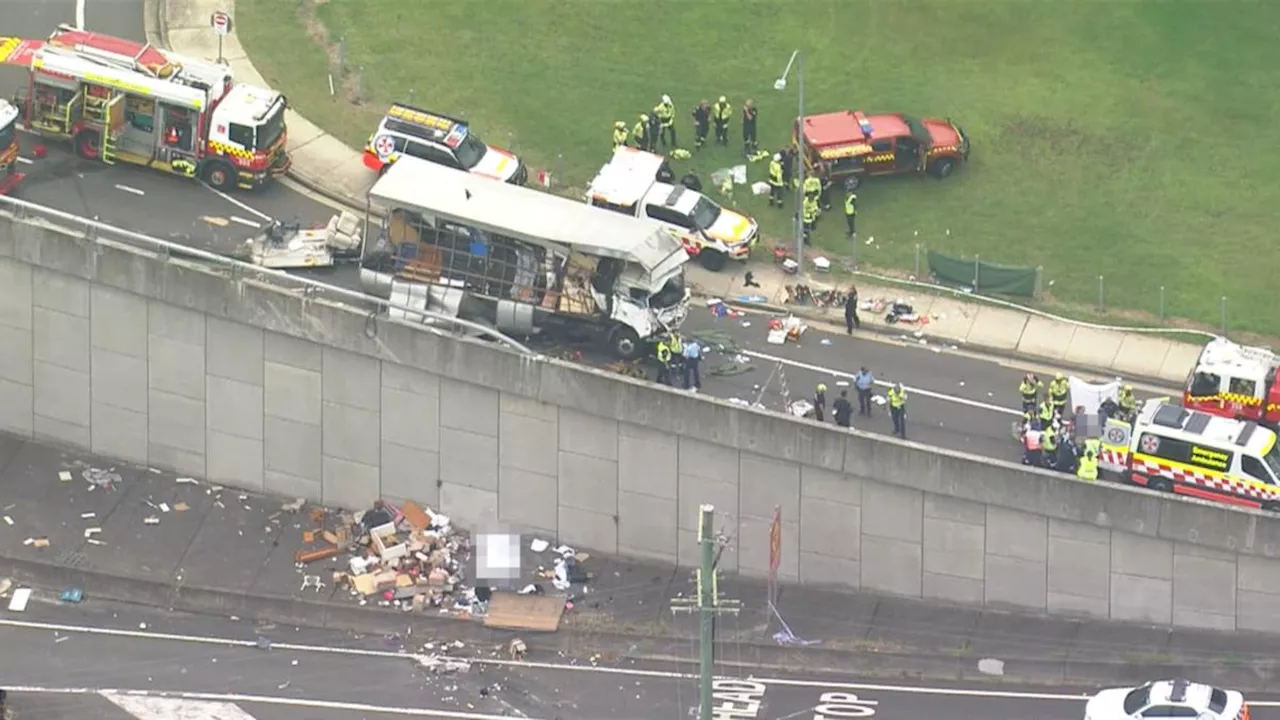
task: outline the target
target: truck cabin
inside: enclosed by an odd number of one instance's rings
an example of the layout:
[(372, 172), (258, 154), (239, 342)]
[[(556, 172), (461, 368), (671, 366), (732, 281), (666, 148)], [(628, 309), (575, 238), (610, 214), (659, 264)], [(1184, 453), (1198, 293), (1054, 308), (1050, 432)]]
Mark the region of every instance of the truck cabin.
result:
[(1273, 422), (1280, 413), (1280, 390), (1277, 386), (1277, 371), (1280, 366), (1280, 359), (1268, 350), (1243, 346), (1219, 337), (1207, 344), (1187, 380), (1184, 395), (1184, 405), (1227, 417), (1242, 417)]

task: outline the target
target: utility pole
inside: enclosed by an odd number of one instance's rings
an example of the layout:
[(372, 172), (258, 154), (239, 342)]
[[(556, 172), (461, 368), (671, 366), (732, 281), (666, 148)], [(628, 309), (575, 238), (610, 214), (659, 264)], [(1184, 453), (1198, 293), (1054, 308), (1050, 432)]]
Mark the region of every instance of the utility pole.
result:
[(714, 518), (714, 505), (704, 504), (700, 506), (698, 534), (702, 563), (696, 573), (696, 598), (673, 598), (672, 603), (672, 612), (697, 612), (700, 616), (700, 668), (699, 711), (698, 720), (711, 720), (713, 700), (714, 646), (715, 618), (720, 614), (737, 614), (741, 608), (738, 600), (721, 600), (718, 595), (718, 575), (716, 569), (716, 539), (713, 532)]

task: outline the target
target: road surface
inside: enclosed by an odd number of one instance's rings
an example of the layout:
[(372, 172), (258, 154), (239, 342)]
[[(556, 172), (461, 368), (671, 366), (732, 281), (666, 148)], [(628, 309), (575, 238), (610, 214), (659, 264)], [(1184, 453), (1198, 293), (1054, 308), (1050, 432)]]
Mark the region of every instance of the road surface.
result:
[[(466, 669), (435, 673), (423, 667), (417, 657), (439, 656), (440, 649), (425, 638), (355, 636), (339, 632), (255, 625), (244, 621), (170, 614), (90, 599), (78, 607), (36, 602), (23, 614), (0, 611), (0, 646), (23, 650), (0, 654), (0, 686), (9, 688), (15, 718), (65, 718), (77, 720), (170, 720), (179, 716), (204, 720), (343, 720), (421, 717), (490, 719), (516, 716), (544, 720), (650, 720), (687, 718), (696, 701), (693, 659), (675, 665), (624, 661), (596, 666), (562, 657), (530, 655), (526, 662), (513, 662), (491, 648), (449, 648), (448, 655), (471, 662)], [(908, 720), (945, 717), (951, 720), (1080, 720), (1087, 688), (1023, 688), (1010, 685), (965, 687), (945, 684), (861, 682), (856, 678), (803, 674), (757, 676), (723, 667), (724, 675), (717, 683), (717, 704), (739, 711), (724, 717), (781, 720), (860, 717)], [(1255, 720), (1280, 720), (1275, 697), (1252, 697)], [(259, 647), (259, 637), (271, 640), (269, 649)]]

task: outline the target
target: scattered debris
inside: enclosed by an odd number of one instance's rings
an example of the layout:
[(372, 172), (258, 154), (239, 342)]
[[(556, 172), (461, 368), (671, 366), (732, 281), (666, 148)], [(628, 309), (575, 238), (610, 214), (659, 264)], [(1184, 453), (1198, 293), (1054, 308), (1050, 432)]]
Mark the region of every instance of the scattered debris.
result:
[(34, 547), (38, 549), (42, 549), (50, 547), (50, 542), (47, 537), (28, 537), (23, 543), (24, 546)]
[(1004, 661), (993, 658), (984, 658), (979, 660), (978, 665), (979, 672), (987, 675), (1000, 676), (1004, 676)]
[(12, 580), (5, 578), (0, 578), (0, 598), (4, 597), (12, 587)]
[(68, 471), (59, 471), (58, 475), (61, 482), (68, 482), (72, 480), (72, 474)]
[(184, 512), (190, 509), (190, 507), (187, 503), (183, 502), (177, 502), (173, 507), (174, 511), (179, 513)]
[(92, 528), (86, 528), (83, 535), (85, 539), (89, 539), (100, 533), (103, 530), (99, 527), (94, 527)]
[(515, 638), (510, 643), (508, 647), (508, 654), (513, 661), (523, 660), (527, 652), (527, 646), (521, 639)]
[(530, 542), (530, 549), (536, 553), (541, 553), (547, 550), (550, 544), (546, 540), (535, 538)]
[(144, 519), (144, 524), (153, 526), (160, 524), (160, 519), (155, 516), (151, 516)]
[(15, 612), (24, 612), (26, 609), (31, 597), (32, 591), (30, 588), (21, 588), (14, 591), (8, 605), (8, 610)]
[(78, 604), (83, 601), (83, 590), (78, 587), (71, 587), (62, 591), (60, 595), (60, 601), (65, 603)]
[(81, 513), (80, 517), (83, 519), (91, 519), (96, 517), (96, 512), (84, 512), (86, 513)]
[(113, 489), (115, 485), (120, 483), (122, 479), (119, 473), (115, 472), (114, 468), (110, 469), (104, 469), (89, 467), (82, 471), (81, 475), (91, 486), (98, 487), (103, 487), (109, 490)]
[(194, 478), (186, 477), (180, 477), (175, 479), (175, 482), (179, 484), (198, 484)]
[(2, 517), (5, 524), (11, 526), (15, 524), (13, 520), (10, 516), (6, 515)]

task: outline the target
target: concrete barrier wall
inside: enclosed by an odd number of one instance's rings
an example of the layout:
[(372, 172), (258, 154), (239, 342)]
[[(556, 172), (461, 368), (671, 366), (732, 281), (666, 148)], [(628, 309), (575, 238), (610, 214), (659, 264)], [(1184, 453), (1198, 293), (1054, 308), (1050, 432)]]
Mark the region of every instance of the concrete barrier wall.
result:
[(775, 506), (782, 507), (782, 578), (918, 597), (1183, 626), (1280, 631), (1280, 519), (1110, 484), (1093, 484), (906, 442), (851, 433), (554, 361), (529, 359), (482, 342), (462, 341), (246, 279), (234, 282), (203, 266), (0, 217), (0, 426), (12, 432), (71, 443), (96, 452), (250, 488), (359, 508), (380, 496), (419, 499), (464, 521), (540, 531), (594, 550), (694, 564), (697, 505), (713, 502), (730, 544), (723, 561), (727, 569), (762, 576), (768, 568), (768, 526)]

